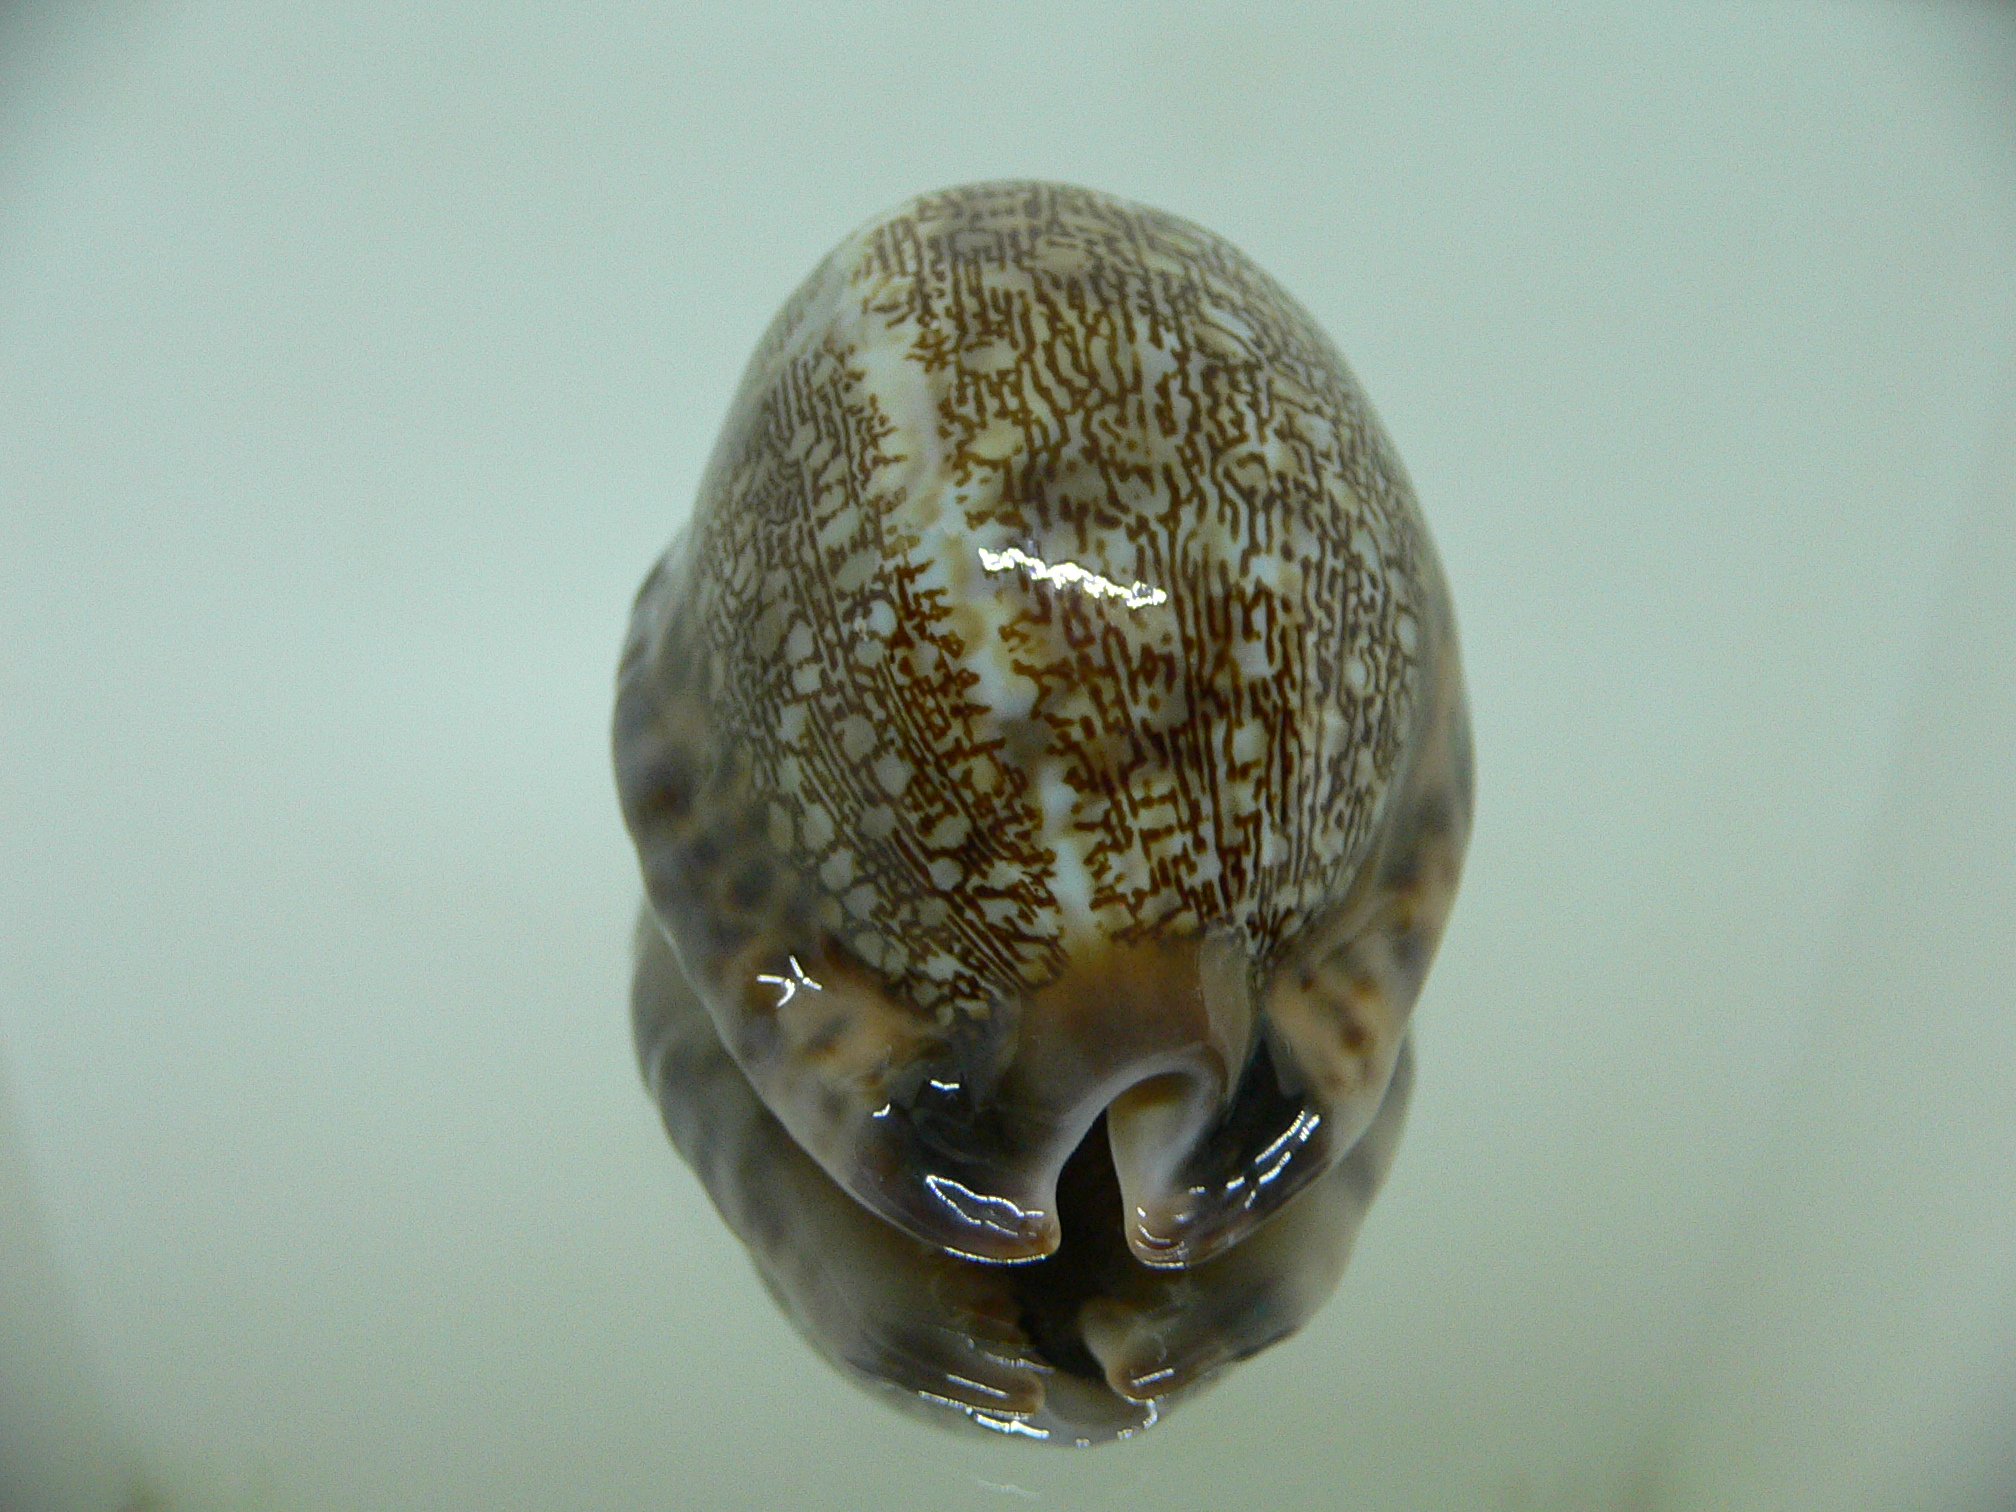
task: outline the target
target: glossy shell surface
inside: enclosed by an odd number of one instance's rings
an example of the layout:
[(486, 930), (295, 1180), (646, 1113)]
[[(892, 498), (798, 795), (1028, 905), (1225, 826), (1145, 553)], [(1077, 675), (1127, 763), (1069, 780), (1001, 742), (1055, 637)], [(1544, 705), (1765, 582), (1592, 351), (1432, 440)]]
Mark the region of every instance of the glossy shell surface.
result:
[[(1059, 185), (1002, 182), (928, 194), (863, 227), (815, 267), (758, 343), (706, 472), (693, 518), (640, 590), (619, 674), (614, 755), (650, 904), (635, 999), (640, 1052), (672, 1131), (802, 1327), (838, 1362), (923, 1400), (1070, 1441), (1134, 1430), (1176, 1391), (1292, 1329), (1328, 1291), (1399, 1133), (1410, 1013), (1451, 904), (1470, 816), (1469, 736), (1448, 591), (1402, 467), (1340, 356), (1306, 313), (1245, 256), (1199, 226), (1103, 195)], [(858, 1238), (889, 1275), (897, 1253), (984, 1299), (992, 1343), (921, 1307), (907, 1322), (780, 1282), (800, 1241), (851, 1254)], [(915, 1338), (957, 1339), (1034, 1375), (996, 1401)], [(728, 1175), (722, 1151), (769, 1152)]]

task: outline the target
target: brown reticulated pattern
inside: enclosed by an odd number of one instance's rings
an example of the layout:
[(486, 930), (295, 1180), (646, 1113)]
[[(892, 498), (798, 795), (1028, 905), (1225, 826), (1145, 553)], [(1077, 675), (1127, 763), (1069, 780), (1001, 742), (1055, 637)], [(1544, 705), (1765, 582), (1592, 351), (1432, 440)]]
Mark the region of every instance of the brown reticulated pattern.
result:
[(1040, 987), (1098, 944), (1236, 929), (1259, 969), (1348, 888), (1411, 728), (1422, 648), (1424, 544), (1405, 474), (1340, 357), (1307, 315), (1240, 251), (1189, 222), (1081, 189), (1005, 182), (925, 196), (863, 229), (826, 259), (780, 312), (750, 365), (709, 469), (684, 555), (655, 584), (657, 645), (671, 721), (691, 721), (714, 792), (765, 856), (753, 864), (779, 948), (810, 929), (841, 946), (903, 1000), (945, 1022)]

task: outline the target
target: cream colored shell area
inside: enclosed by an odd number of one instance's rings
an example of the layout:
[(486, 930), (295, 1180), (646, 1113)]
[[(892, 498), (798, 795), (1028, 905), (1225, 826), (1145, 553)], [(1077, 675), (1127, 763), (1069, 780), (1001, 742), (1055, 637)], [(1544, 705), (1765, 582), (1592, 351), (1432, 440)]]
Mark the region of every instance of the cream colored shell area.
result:
[(711, 757), (742, 763), (772, 852), (811, 891), (815, 925), (940, 1023), (1042, 985), (1105, 944), (1231, 928), (1260, 966), (1347, 890), (1409, 735), (1440, 582), (1402, 470), (1338, 355), (1298, 306), (1234, 248), (1196, 226), (1112, 198), (1057, 186), (1003, 183), (925, 196), (866, 226), (828, 256), (787, 304), (752, 360), (707, 475), (682, 571), (663, 582), (666, 631), (696, 659)]

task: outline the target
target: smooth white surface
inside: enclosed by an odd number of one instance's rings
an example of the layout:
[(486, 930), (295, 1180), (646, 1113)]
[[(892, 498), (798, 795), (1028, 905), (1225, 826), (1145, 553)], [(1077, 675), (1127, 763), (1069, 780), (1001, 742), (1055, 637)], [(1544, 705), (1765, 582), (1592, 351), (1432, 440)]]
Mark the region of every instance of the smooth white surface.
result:
[(1733, 1249), (1689, 1413), (1677, 1424), (1662, 1464), (1668, 1502), (1738, 1512), (1793, 1506), (1981, 1510), (2016, 1506), (2016, 1010), (2016, 596), (2016, 383), (2008, 384), (2000, 437), (1941, 589), (1925, 675), (1907, 706), (1902, 754), (1886, 787), (1838, 945), (1818, 984), (1817, 1009), (1767, 1142), (1752, 1202)]
[[(0, 43), (0, 1279), (0, 1505), (102, 1508), (138, 1489), (169, 1507), (727, 1507), (1260, 1505), (1377, 1508), (1911, 1507), (1949, 1469), (1992, 1506), (2011, 1380), (1982, 1345), (2006, 1336), (2012, 967), (2003, 836), (2016, 805), (2003, 707), (1965, 698), (2016, 679), (2005, 571), (2011, 444), (1995, 427), (2016, 355), (2016, 32), (2006, 10), (1599, 11), (880, 8), (846, 14), (483, 6), (330, 10), (196, 3), (14, 14)], [(615, 650), (632, 589), (682, 515), (741, 361), (776, 304), (823, 250), (868, 214), (932, 184), (1008, 174), (1069, 178), (1192, 216), (1242, 245), (1312, 309), (1351, 359), (1411, 468), (1457, 591), (1477, 720), (1480, 814), (1463, 896), (1421, 1010), (1421, 1076), (1407, 1140), (1341, 1293), (1315, 1325), (1134, 1445), (1077, 1459), (935, 1435), (854, 1394), (792, 1337), (656, 1128), (627, 1051), (625, 943), (637, 885), (610, 791), (603, 734)], [(1880, 1078), (1884, 999), (1903, 1002), (1897, 1087)], [(1840, 1475), (1827, 1438), (1844, 1419), (1878, 1425)], [(1850, 1244), (1827, 1216), (1843, 1201), (1886, 1239)], [(1937, 808), (1944, 781), (1980, 822)]]

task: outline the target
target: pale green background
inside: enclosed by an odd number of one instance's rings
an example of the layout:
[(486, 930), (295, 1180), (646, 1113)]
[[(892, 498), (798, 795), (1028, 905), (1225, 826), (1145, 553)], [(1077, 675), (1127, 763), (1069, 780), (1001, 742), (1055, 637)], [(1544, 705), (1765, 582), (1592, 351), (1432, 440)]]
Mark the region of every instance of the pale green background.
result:
[[(537, 1509), (1796, 1509), (1970, 1512), (2016, 1499), (2016, 20), (2008, 10), (1913, 7), (774, 6), (45, 4), (0, 13), (0, 1507), (14, 1508)], [(682, 516), (741, 361), (775, 305), (825, 248), (865, 217), (924, 187), (1003, 174), (1071, 179), (1191, 216), (1240, 243), (1308, 305), (1349, 355), (1410, 465), (1458, 593), (1482, 781), (1467, 884), (1419, 1015), (1420, 1079), (1409, 1135), (1339, 1296), (1309, 1329), (1136, 1443), (1077, 1457), (931, 1432), (856, 1394), (793, 1337), (655, 1125), (625, 1041), (626, 938), (636, 885), (603, 754), (605, 710), (628, 595)]]

